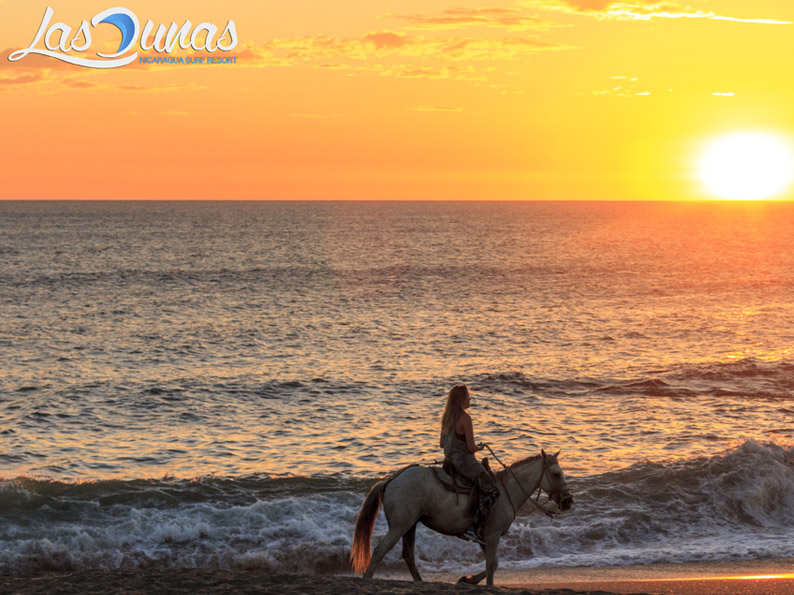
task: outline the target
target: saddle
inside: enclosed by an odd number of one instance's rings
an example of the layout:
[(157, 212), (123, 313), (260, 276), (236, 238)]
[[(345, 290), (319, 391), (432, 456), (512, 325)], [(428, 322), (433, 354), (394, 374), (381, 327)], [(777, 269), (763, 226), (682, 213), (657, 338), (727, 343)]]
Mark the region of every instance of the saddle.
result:
[[(453, 463), (449, 459), (445, 458), (440, 469), (436, 466), (430, 467), (435, 476), (445, 489), (456, 494), (467, 494), (470, 498), (470, 504), (467, 511), (467, 516), (473, 517), (479, 505), (480, 497), (480, 491), (475, 482), (467, 478), (458, 472)], [(481, 463), (487, 472), (493, 477), (495, 476), (491, 469), (487, 458), (482, 458)]]

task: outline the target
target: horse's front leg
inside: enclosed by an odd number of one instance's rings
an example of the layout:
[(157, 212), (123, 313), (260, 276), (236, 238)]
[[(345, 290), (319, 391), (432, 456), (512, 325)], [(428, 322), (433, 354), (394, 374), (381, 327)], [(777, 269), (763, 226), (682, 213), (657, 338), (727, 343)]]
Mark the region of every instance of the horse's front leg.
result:
[(476, 575), (468, 576), (461, 577), (457, 582), (459, 584), (470, 584), (475, 585), (479, 583), (482, 579), (486, 577), (486, 571), (484, 570)]
[(496, 537), (494, 541), (487, 540), (484, 550), (486, 561), (486, 586), (494, 586), (494, 574), (498, 566), (497, 555), (497, 550), (499, 541), (499, 537)]
[[(459, 584), (470, 584), (475, 585), (480, 583), (487, 575), (487, 568), (476, 575), (468, 576), (461, 577), (457, 582)], [(480, 546), (485, 556), (486, 550), (486, 546)], [(487, 561), (487, 555), (486, 558)]]

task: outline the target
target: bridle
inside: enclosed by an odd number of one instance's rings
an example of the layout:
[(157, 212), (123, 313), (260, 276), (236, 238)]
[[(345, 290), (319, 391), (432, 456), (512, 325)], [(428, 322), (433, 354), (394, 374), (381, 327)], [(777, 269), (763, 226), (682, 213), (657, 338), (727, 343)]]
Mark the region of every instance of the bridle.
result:
[[(555, 486), (552, 494), (547, 494), (547, 500), (540, 505), (539, 501), (541, 494), (544, 493), (540, 486), (544, 477), (548, 480), (549, 485), (554, 485), (549, 476), (549, 466), (546, 457), (542, 457), (542, 463), (543, 465), (540, 479), (538, 483), (537, 494), (533, 500), (532, 496), (533, 492), (529, 494), (511, 468), (505, 465), (497, 456), (488, 444), (483, 444), (494, 458), (513, 478), (522, 491), (527, 500), (531, 502), (535, 507), (529, 514), (539, 510), (552, 519), (562, 513), (545, 508), (546, 503), (553, 501), (554, 495), (561, 495), (559, 487)], [(510, 495), (509, 491), (505, 485), (504, 490), (513, 511), (514, 519), (517, 515), (517, 509)]]

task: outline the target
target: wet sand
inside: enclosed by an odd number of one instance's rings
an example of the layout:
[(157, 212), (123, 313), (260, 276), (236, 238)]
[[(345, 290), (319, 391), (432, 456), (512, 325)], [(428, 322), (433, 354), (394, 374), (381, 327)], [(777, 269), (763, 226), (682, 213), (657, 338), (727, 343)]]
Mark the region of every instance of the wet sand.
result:
[[(679, 564), (656, 564), (629, 566), (555, 568), (544, 568), (522, 571), (497, 571), (496, 582), (501, 587), (529, 589), (542, 593), (597, 593), (671, 595), (794, 595), (794, 559), (772, 559), (764, 560), (733, 562), (710, 562)], [(427, 576), (427, 580), (453, 582), (460, 576), (449, 573)], [(407, 579), (407, 574), (389, 576), (395, 578)]]
[(385, 578), (363, 579), (347, 575), (273, 575), (260, 571), (225, 571), (186, 569), (148, 569), (44, 573), (30, 576), (0, 576), (0, 593), (41, 594), (59, 593), (69, 595), (111, 593), (137, 594), (182, 593), (194, 595), (199, 593), (216, 594), (246, 593), (295, 595), (302, 594), (337, 595), (348, 593), (355, 595), (400, 595), (412, 593), (430, 595), (467, 594), (538, 595), (602, 595), (619, 594), (670, 595), (784, 595), (794, 594), (794, 559), (728, 563), (671, 564), (593, 568), (551, 568), (526, 571), (498, 571), (496, 587), (454, 585), (458, 577), (448, 574), (428, 575), (425, 583), (414, 583), (401, 574), (384, 573)]
[[(471, 594), (536, 595), (579, 595), (568, 589), (535, 589), (458, 585), (442, 582), (429, 582), (417, 583), (401, 580), (365, 579), (349, 576), (300, 576), (290, 575), (276, 576), (259, 572), (231, 572), (185, 569), (149, 569), (125, 571), (92, 571), (45, 574), (32, 577), (0, 577), (0, 593), (34, 595), (55, 594), (76, 595), (80, 594), (93, 595), (109, 593), (122, 593), (126, 595), (172, 594), (259, 594), (300, 595), (307, 594), (330, 595), (402, 595), (413, 594), (436, 595)], [(608, 595), (612, 594), (589, 590), (581, 592), (590, 595)]]
[(757, 561), (677, 564), (661, 564), (637, 566), (592, 568), (546, 569), (505, 577), (505, 584), (511, 583), (551, 589), (566, 588), (576, 591), (587, 590), (598, 590), (621, 594), (642, 592), (654, 595), (717, 595), (794, 595), (794, 559), (758, 560)]

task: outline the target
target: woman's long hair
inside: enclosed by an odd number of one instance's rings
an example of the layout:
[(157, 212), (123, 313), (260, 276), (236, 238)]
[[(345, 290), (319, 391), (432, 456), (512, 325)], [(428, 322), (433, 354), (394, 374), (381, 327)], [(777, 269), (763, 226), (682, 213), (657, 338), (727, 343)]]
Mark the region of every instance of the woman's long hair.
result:
[(441, 438), (442, 442), (450, 432), (454, 432), (454, 426), (460, 413), (464, 412), (464, 404), (466, 399), (469, 395), (469, 391), (467, 385), (456, 385), (449, 391), (441, 423)]

